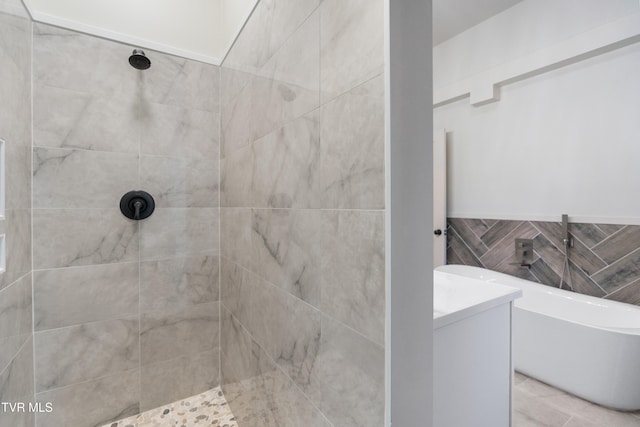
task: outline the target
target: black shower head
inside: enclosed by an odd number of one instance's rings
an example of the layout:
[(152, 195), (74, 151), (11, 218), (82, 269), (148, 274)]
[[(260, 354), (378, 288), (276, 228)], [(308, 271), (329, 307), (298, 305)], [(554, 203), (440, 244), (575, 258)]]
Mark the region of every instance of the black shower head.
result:
[(151, 67), (151, 61), (147, 58), (143, 50), (139, 49), (134, 49), (132, 54), (129, 58), (130, 65), (139, 70), (145, 70)]

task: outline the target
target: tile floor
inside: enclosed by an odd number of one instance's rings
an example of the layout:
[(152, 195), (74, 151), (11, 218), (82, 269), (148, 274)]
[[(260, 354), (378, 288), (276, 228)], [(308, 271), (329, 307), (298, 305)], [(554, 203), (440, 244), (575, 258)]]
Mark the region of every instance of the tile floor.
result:
[(204, 426), (227, 427), (239, 427), (228, 405), (220, 387), (218, 387), (200, 394), (150, 410), (138, 415), (107, 424), (101, 427), (193, 427)]
[(640, 411), (632, 413), (615, 411), (591, 403), (516, 372), (513, 393), (513, 427), (640, 427)]
[[(640, 427), (640, 411), (630, 413), (611, 410), (588, 402), (516, 372), (513, 393), (513, 427)], [(126, 419), (104, 425), (103, 427), (196, 427), (200, 426), (239, 427), (219, 386), (218, 387), (204, 393), (163, 406)]]

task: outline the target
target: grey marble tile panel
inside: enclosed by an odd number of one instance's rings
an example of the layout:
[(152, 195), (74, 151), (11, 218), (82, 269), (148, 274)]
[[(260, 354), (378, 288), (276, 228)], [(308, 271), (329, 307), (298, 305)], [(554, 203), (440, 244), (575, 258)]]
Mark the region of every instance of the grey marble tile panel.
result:
[[(133, 47), (104, 39), (61, 28), (39, 23), (34, 23), (34, 51), (33, 78), (36, 85), (45, 85), (93, 94), (100, 96), (123, 96), (128, 94), (132, 99), (137, 98), (143, 74), (131, 67), (127, 61)], [(87, 52), (91, 52), (91, 66), (87, 66), (86, 59)]]
[(224, 158), (230, 153), (280, 128), (290, 121), (318, 108), (317, 92), (296, 86), (277, 81), (269, 77), (252, 76), (251, 81), (238, 96), (222, 109), (222, 133), (223, 143), (222, 154)]
[(212, 350), (219, 346), (219, 302), (214, 302), (189, 306), (178, 310), (167, 311), (163, 310), (143, 313), (140, 320), (140, 332), (141, 360), (143, 365), (174, 359), (181, 356)]
[(32, 204), (31, 193), (31, 163), (32, 149), (27, 145), (10, 142), (5, 144), (5, 209), (30, 209)]
[(33, 329), (32, 316), (32, 297), (31, 274), (27, 274), (6, 288), (0, 291), (0, 371), (1, 373), (14, 357), (17, 352), (30, 337)]
[[(0, 371), (0, 402), (23, 402), (26, 406), (30, 402), (34, 402), (34, 396), (33, 349), (32, 340), (30, 337), (24, 344), (8, 366), (2, 371)], [(5, 410), (0, 410), (0, 425), (4, 426), (19, 427), (35, 427), (35, 416), (33, 412), (24, 411), (24, 412)]]
[(234, 262), (248, 269), (252, 269), (252, 222), (252, 213), (251, 209), (241, 208), (222, 208), (220, 213), (221, 217), (221, 236), (220, 241), (221, 251), (221, 255)]
[[(29, 145), (31, 137), (31, 92), (28, 78), (23, 78), (20, 70), (16, 69), (7, 72), (8, 77), (0, 80), (0, 95), (4, 101), (0, 105), (0, 112), (2, 119), (0, 123), (0, 137), (6, 141), (22, 145)], [(12, 68), (9, 64), (6, 68)]]
[(349, 90), (381, 73), (384, 68), (384, 0), (358, 0), (346, 2), (339, 0), (324, 0), (320, 5), (321, 21), (320, 39), (321, 77), (321, 90), (323, 103)]
[(32, 337), (31, 332), (26, 334), (9, 336), (0, 338), (0, 373), (9, 366), (19, 351)]
[(467, 220), (463, 219), (458, 219), (450, 218), (449, 221), (450, 225), (455, 228), (456, 232), (477, 257), (482, 256), (488, 249), (487, 247), (469, 225)]
[(310, 104), (310, 110), (316, 109), (319, 105), (320, 55), (320, 14), (316, 11), (306, 18), (289, 38), (287, 38), (263, 66), (255, 74), (259, 76), (268, 78), (276, 82), (280, 85), (298, 89)]
[(236, 69), (254, 72), (260, 69), (281, 47), (289, 38), (296, 38), (296, 32), (318, 6), (322, 0), (303, 0), (292, 2), (281, 0), (266, 0), (259, 3), (224, 61), (223, 66)]
[(34, 251), (34, 268), (39, 269), (122, 262), (137, 261), (139, 249), (138, 238), (138, 224), (124, 217), (118, 207), (112, 209), (33, 209)]
[(253, 145), (248, 145), (233, 151), (220, 161), (220, 206), (225, 207), (248, 207), (252, 206), (252, 185), (254, 181), (254, 175), (257, 167)]
[(323, 227), (322, 252), (324, 257), (322, 265), (323, 276), (321, 300), (321, 310), (326, 314), (344, 323), (380, 345), (384, 344), (385, 295), (384, 274), (385, 263), (384, 232), (384, 212), (350, 211), (324, 211)]
[(219, 250), (219, 233), (218, 226), (219, 214), (217, 208), (156, 208), (152, 216), (143, 222), (140, 227), (140, 258), (144, 261), (200, 255), (217, 255)]
[(85, 323), (137, 316), (139, 303), (139, 270), (138, 263), (117, 263), (115, 264), (98, 265), (46, 270), (38, 270), (34, 272), (34, 316), (35, 330), (40, 331)]
[(176, 106), (153, 103), (146, 103), (143, 115), (140, 124), (141, 128), (140, 135), (140, 152), (144, 155), (154, 155), (187, 158), (207, 159), (213, 163), (218, 159), (220, 118), (217, 112), (190, 109)]
[(206, 158), (183, 158), (160, 156), (142, 156), (140, 163), (141, 187), (153, 195), (157, 207), (218, 207), (219, 174), (218, 169), (218, 163)]
[(608, 293), (613, 292), (618, 289), (635, 281), (640, 275), (640, 248), (627, 256), (615, 262), (592, 276), (593, 280)]
[(8, 15), (12, 15), (20, 17), (29, 19), (30, 18), (28, 13), (21, 0), (0, 0), (0, 13)]
[(280, 129), (256, 141), (253, 146), (255, 162), (252, 186), (252, 207), (291, 208), (306, 208), (319, 205), (318, 196), (314, 192), (318, 189), (320, 146), (319, 111), (316, 110), (291, 122)]
[[(240, 383), (246, 381), (270, 371), (277, 369), (275, 364), (252, 338), (249, 333), (240, 322), (227, 308), (223, 301), (221, 312), (221, 355), (221, 383), (226, 396), (227, 391), (224, 387), (229, 384)], [(230, 402), (232, 409), (235, 407)]]
[[(88, 92), (36, 84), (34, 88), (34, 111), (33, 115), (34, 145), (42, 147), (75, 148), (90, 150), (135, 153), (139, 152), (141, 127), (141, 108), (136, 98), (128, 95), (106, 94), (99, 95)], [(70, 77), (79, 77), (67, 71)], [(68, 70), (70, 65), (61, 65)], [(94, 68), (83, 65), (83, 69)]]
[(314, 364), (311, 378), (305, 390), (319, 408), (333, 424), (347, 427), (364, 426), (380, 426), (384, 424), (385, 389), (384, 384), (384, 348), (368, 340), (341, 324), (323, 315), (322, 322), (322, 337), (319, 352)]
[(243, 323), (267, 353), (286, 374), (290, 378), (298, 385), (306, 384), (309, 380), (310, 371), (316, 359), (321, 331), (320, 312), (299, 300), (261, 281), (249, 282), (259, 286), (244, 298), (250, 304), (247, 319)]
[[(135, 82), (137, 93), (141, 93), (141, 97), (144, 102), (156, 103), (217, 113), (219, 106), (219, 71), (217, 66), (149, 50), (144, 50), (152, 63), (151, 68), (140, 72), (127, 65), (134, 73), (134, 78), (127, 77)], [(130, 52), (130, 47), (129, 52), (121, 58), (125, 64)]]
[(220, 264), (221, 271), (220, 276), (221, 284), (221, 303), (227, 310), (237, 318), (243, 319), (248, 316), (247, 311), (250, 309), (248, 301), (244, 300), (245, 295), (250, 295), (250, 290), (256, 288), (256, 285), (249, 282), (258, 280), (257, 276), (252, 274), (242, 267), (222, 256)]
[(140, 263), (140, 308), (142, 312), (146, 312), (158, 310), (170, 310), (203, 303), (213, 302), (219, 300), (219, 258), (215, 256), (198, 256), (196, 257), (180, 258), (155, 261), (148, 261)]
[(140, 357), (138, 317), (133, 318), (110, 320), (38, 332), (34, 334), (35, 344), (36, 392), (41, 392), (130, 370), (139, 366)]
[[(10, 13), (0, 13), (0, 60), (3, 65), (3, 77), (0, 81), (0, 99), (4, 100), (0, 104), (0, 138), (18, 144), (29, 145), (31, 111), (30, 104), (31, 93), (30, 89), (31, 49), (31, 24), (30, 19)], [(13, 12), (20, 9), (6, 5), (7, 9)]]
[(241, 271), (242, 276), (238, 277), (239, 270), (233, 269), (223, 274), (226, 280), (223, 301), (226, 307), (229, 307), (260, 345), (282, 370), (298, 384), (304, 384), (308, 381), (310, 369), (313, 365), (320, 337), (320, 312), (300, 300), (257, 278), (245, 270)]
[(219, 385), (219, 348), (209, 351), (183, 356), (175, 359), (144, 365), (141, 369), (141, 391), (140, 410), (145, 411), (209, 390)]
[(593, 251), (601, 258), (608, 263), (611, 263), (640, 248), (640, 226), (628, 225), (601, 242), (593, 248)]
[(222, 117), (223, 157), (236, 150), (280, 128), (290, 121), (318, 108), (319, 104), (318, 76), (318, 20), (315, 14), (299, 28), (295, 36), (290, 38), (286, 42), (260, 71), (250, 75), (240, 72), (228, 72), (222, 82), (230, 81), (230, 94), (223, 94), (221, 115)]
[(140, 413), (139, 399), (140, 393), (140, 376), (139, 369), (133, 370), (41, 393), (36, 394), (37, 400), (41, 402), (51, 402), (54, 409), (51, 413), (37, 413), (37, 425), (49, 427), (95, 427)]
[(0, 13), (0, 21), (2, 24), (0, 27), (0, 56), (3, 60), (3, 64), (6, 66), (10, 64), (18, 70), (24, 72), (29, 70), (31, 65), (30, 45), (31, 39), (31, 25), (30, 20), (18, 15), (4, 13)]
[(223, 389), (228, 402), (236, 417), (246, 427), (287, 426), (331, 427), (330, 423), (291, 380), (285, 376), (242, 326), (227, 310), (223, 311), (223, 345), (224, 349), (221, 353), (221, 363), (223, 379)]
[(107, 208), (118, 207), (122, 195), (129, 191), (138, 187), (138, 154), (97, 152), (90, 151), (48, 148), (34, 148), (33, 157), (33, 208)]
[(0, 275), (0, 289), (4, 288), (31, 271), (32, 249), (31, 209), (5, 210), (5, 220), (0, 222), (0, 233), (5, 234), (6, 256), (6, 268), (4, 273)]
[(294, 296), (316, 307), (320, 306), (322, 275), (322, 255), (320, 251), (320, 242), (323, 237), (322, 228), (322, 222), (323, 218), (321, 212), (316, 210), (254, 209), (252, 213), (252, 246), (254, 263), (259, 276)]
[(241, 126), (251, 117), (250, 112), (252, 108), (252, 100), (251, 91), (254, 75), (249, 73), (223, 67), (220, 73), (221, 77), (220, 106), (220, 152), (221, 158), (224, 158), (234, 151), (251, 144), (254, 140), (250, 126)]
[(322, 107), (320, 118), (320, 174), (318, 191), (321, 205), (313, 207), (355, 209), (384, 209), (384, 76), (379, 76), (355, 88)]

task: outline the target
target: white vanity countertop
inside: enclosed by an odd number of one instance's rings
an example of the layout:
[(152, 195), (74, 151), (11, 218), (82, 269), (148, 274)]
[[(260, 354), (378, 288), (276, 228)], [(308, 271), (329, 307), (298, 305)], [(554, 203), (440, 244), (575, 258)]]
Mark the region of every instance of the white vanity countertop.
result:
[(438, 271), (434, 271), (434, 294), (433, 298), (434, 304), (433, 310), (434, 316), (434, 330), (451, 323), (455, 322), (505, 303), (508, 303), (522, 296), (522, 291), (517, 288), (494, 283), (488, 283), (484, 281)]

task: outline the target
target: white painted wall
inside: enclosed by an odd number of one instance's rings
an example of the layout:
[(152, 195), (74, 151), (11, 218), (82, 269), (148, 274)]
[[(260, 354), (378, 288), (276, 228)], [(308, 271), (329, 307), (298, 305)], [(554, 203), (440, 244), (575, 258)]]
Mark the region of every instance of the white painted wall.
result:
[[(500, 87), (500, 101), (481, 106), (471, 106), (467, 98), (434, 109), (434, 127), (449, 130), (448, 175), (448, 213), (449, 217), (559, 220), (562, 213), (568, 213), (572, 221), (640, 224), (640, 82), (640, 43), (636, 43), (551, 71)], [(506, 20), (500, 15), (437, 47), (434, 56), (434, 87), (443, 86), (521, 56), (566, 40), (598, 27), (640, 12), (640, 2), (621, 0), (604, 1), (596, 0), (527, 0), (504, 12)]]
[(234, 0), (234, 7), (226, 5), (230, 0), (107, 0), (26, 0), (25, 2), (35, 20), (138, 46), (218, 65), (226, 53), (256, 2), (256, 0)]
[(525, 0), (470, 29), (434, 47), (433, 54), (434, 89), (438, 89), (451, 83), (539, 50), (546, 48), (603, 25), (640, 12), (640, 2), (636, 0)]

